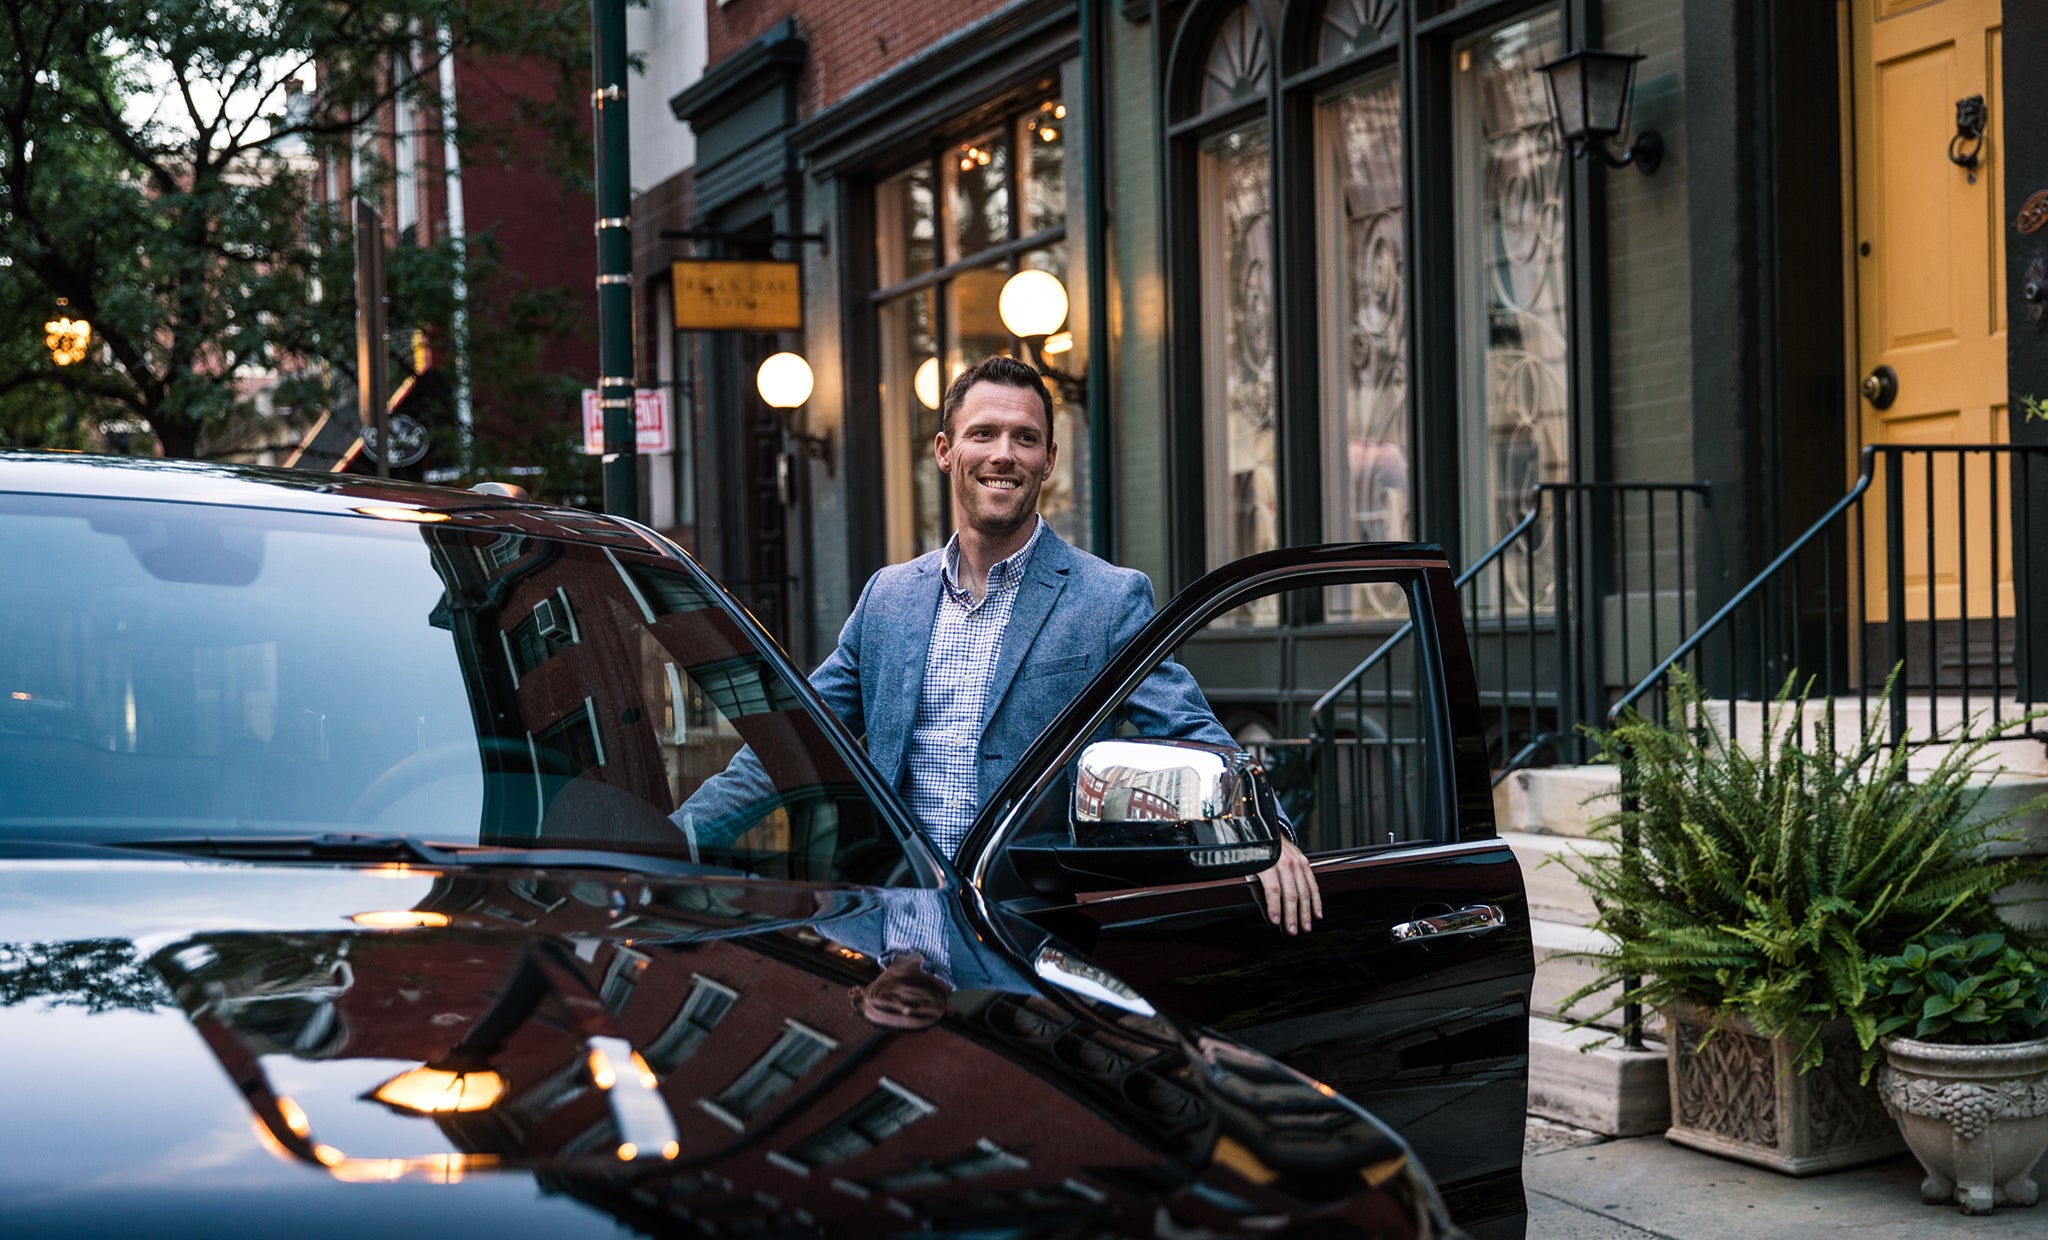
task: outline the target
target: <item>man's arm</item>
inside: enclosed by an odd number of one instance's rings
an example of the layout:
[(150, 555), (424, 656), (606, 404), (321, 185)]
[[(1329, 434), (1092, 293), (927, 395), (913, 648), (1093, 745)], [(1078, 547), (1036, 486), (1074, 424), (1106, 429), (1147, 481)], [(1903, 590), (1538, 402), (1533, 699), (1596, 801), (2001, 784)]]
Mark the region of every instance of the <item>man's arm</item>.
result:
[[(1238, 743), (1217, 719), (1191, 673), (1169, 656), (1161, 661), (1126, 701), (1121, 715), (1143, 735), (1234, 745)], [(1269, 795), (1261, 800), (1276, 819), (1283, 833), (1280, 861), (1259, 874), (1269, 920), (1291, 935), (1307, 929), (1322, 914), (1319, 889), (1308, 861), (1295, 842), (1295, 830), (1276, 800)], [(1110, 645), (1112, 654), (1123, 649), (1154, 614), (1155, 606), (1149, 578), (1135, 572), (1127, 582)]]

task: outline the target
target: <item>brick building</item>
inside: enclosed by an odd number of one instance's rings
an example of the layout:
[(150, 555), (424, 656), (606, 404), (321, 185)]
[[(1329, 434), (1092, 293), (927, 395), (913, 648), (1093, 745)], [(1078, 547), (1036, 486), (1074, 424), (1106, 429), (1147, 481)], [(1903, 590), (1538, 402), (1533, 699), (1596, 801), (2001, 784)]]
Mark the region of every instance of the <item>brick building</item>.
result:
[[(2031, 6), (1988, 0), (1679, 6), (1647, 0), (1031, 0), (953, 5), (745, 0), (701, 5), (708, 67), (667, 103), (697, 144), (685, 238), (640, 270), (650, 308), (662, 304), (668, 257), (796, 258), (805, 289), (801, 331), (673, 333), (642, 368), (694, 396), (689, 539), (804, 660), (822, 656), (869, 571), (940, 544), (951, 520), (928, 450), (944, 377), (996, 350), (1033, 356), (1055, 377), (1060, 465), (1046, 507), (1063, 537), (1152, 574), (1162, 596), (1246, 552), (1331, 540), (1421, 538), (1488, 569), (1469, 600), (1504, 636), (1479, 638), (1489, 694), (1529, 705), (1494, 731), (1496, 752), (1572, 757), (1572, 727), (1629, 688), (1874, 471), (1913, 475), (1885, 510), (1878, 476), (1856, 556), (1841, 513), (1827, 534), (1836, 556), (1749, 621), (1835, 652), (1769, 651), (1753, 680), (1829, 658), (1836, 688), (1899, 659), (1932, 691), (1961, 662), (1986, 686), (2042, 685), (2017, 634), (2041, 630), (2048, 576), (2013, 567), (2014, 478), (2017, 448), (1972, 458), (1965, 446), (2039, 441), (2048, 429), (2016, 396), (2048, 392), (2048, 353), (2036, 328), (2048, 264), (2028, 227), (2033, 182), (2048, 183), (2048, 148), (2003, 114), (2002, 68), (2047, 35)], [(1638, 53), (1618, 133), (1566, 140), (1543, 68), (1573, 52)], [(1014, 337), (995, 311), (1005, 281), (1026, 267), (1054, 273), (1069, 297), (1067, 319), (1045, 340)], [(755, 397), (754, 367), (778, 349), (802, 353), (816, 374), (809, 402), (785, 418)], [(1967, 516), (1910, 551), (1901, 532), (1962, 504)], [(1381, 623), (1371, 598), (1329, 619)], [(1258, 722), (1276, 736), (1304, 726), (1275, 712)], [(1621, 159), (1653, 132), (1662, 158)], [(636, 151), (674, 138), (636, 129)]]

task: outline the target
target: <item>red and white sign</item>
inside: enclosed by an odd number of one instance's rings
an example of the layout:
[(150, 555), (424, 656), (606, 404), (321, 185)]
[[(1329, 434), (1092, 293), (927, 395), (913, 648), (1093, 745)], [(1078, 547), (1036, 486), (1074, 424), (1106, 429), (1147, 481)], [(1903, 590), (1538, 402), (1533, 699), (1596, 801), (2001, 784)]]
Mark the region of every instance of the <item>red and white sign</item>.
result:
[[(673, 450), (667, 389), (635, 389), (636, 451), (643, 454), (666, 453)], [(591, 454), (601, 454), (604, 449), (603, 417), (599, 405), (599, 392), (594, 389), (583, 389), (582, 404), (584, 452)]]

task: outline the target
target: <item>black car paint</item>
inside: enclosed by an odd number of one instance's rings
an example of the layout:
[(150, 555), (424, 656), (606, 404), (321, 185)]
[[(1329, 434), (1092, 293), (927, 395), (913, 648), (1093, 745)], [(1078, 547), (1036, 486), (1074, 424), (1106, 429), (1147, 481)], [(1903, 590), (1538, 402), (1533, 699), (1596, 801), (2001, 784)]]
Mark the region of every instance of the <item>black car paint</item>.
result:
[[(674, 880), (603, 871), (577, 874), (127, 861), (112, 853), (98, 862), (18, 862), (0, 870), (0, 925), (12, 1004), (0, 1008), (10, 1119), (0, 1166), (0, 1220), (9, 1236), (219, 1234), (271, 1229), (307, 1210), (305, 1235), (434, 1230), (443, 1235), (608, 1234), (614, 1219), (652, 1235), (686, 1232), (704, 1217), (779, 1234), (859, 1235), (1001, 1226), (1150, 1234), (1153, 1211), (1167, 1202), (1184, 1224), (1235, 1230), (1249, 1217), (1323, 1217), (1367, 1233), (1405, 1234), (1428, 1203), (1383, 1169), (1407, 1163), (1406, 1149), (1379, 1125), (1250, 1057), (1164, 1021), (1106, 1012), (1027, 982), (954, 990), (944, 1019), (911, 1033), (864, 1027), (846, 995), (879, 971), (852, 926), (874, 911), (874, 892), (743, 880)], [(508, 1085), (503, 1101), (475, 1114), (411, 1115), (371, 1097), (373, 1086), (407, 1065), (441, 1063), (484, 1028)], [(586, 1072), (586, 1044), (609, 1035), (645, 1051), (679, 1132), (674, 1156), (622, 1158), (620, 1115)], [(735, 1129), (705, 1117), (703, 1105), (772, 1038), (745, 1039), (748, 1020), (770, 1032), (795, 1022), (836, 1042), (825, 1058)], [(790, 1158), (884, 1087), (910, 1091), (933, 1107), (881, 1146), (801, 1167)], [(669, 1063), (661, 1034), (695, 981), (714, 977), (743, 996), (686, 1055)], [(366, 930), (351, 919), (384, 908), (436, 915), (443, 925)], [(1380, 1168), (1389, 1192), (1360, 1192), (1359, 1168)], [(55, 931), (67, 937), (26, 949), (24, 935)], [(591, 1207), (565, 1213), (553, 1197)]]
[[(1012, 893), (1011, 908), (1080, 949), (1170, 1011), (1226, 1032), (1337, 1088), (1398, 1128), (1428, 1167), (1456, 1221), (1477, 1234), (1520, 1235), (1527, 1217), (1520, 1169), (1528, 1067), (1527, 1036), (1533, 953), (1521, 867), (1496, 831), (1475, 680), (1450, 570), (1434, 546), (1307, 547), (1262, 553), (1221, 568), (1177, 595), (1045, 731), (978, 820), (962, 848), (963, 866), (996, 891)], [(1317, 855), (1314, 866), (1327, 914), (1319, 929), (1285, 937), (1268, 925), (1255, 882), (1227, 880), (1143, 891), (1085, 893), (1072, 900), (1018, 894), (999, 857), (1002, 842), (1021, 829), (1020, 808), (1045, 789), (1124, 692), (1198, 626), (1264, 589), (1335, 583), (1365, 571), (1384, 571), (1413, 597), (1425, 677), (1441, 695), (1430, 711), (1434, 743), (1446, 757), (1422, 800), (1444, 843), (1420, 847), (1384, 846)], [(1397, 922), (1478, 904), (1503, 911), (1502, 925), (1484, 934), (1432, 941), (1397, 942), (1389, 932)]]
[[(1432, 987), (1429, 996), (1387, 994), (1381, 1007), (1355, 1013), (1362, 1027), (1344, 1032), (1335, 1039), (1290, 1039), (1274, 1029), (1274, 1021), (1234, 1022), (1229, 1010), (1220, 1010), (1215, 995), (1205, 1008), (1200, 977), (1157, 977), (1162, 1005), (1171, 1015), (1186, 1015), (1220, 1024), (1238, 1024), (1240, 1036), (1250, 1043), (1268, 1042), (1276, 1052), (1322, 1066), (1349, 1093), (1371, 1092), (1353, 1088), (1356, 1072), (1350, 1070), (1361, 1060), (1387, 1054), (1388, 1048), (1401, 1046), (1404, 1038), (1414, 1047), (1434, 1042), (1454, 1046), (1472, 1042), (1471, 1037), (1443, 1039), (1432, 1026), (1440, 1017), (1470, 1023), (1471, 1013), (1495, 1013), (1494, 1019), (1482, 1021), (1486, 1054), (1425, 1050), (1419, 1055), (1412, 1054), (1397, 1075), (1403, 1082), (1434, 1077), (1439, 1088), (1446, 1083), (1465, 1093), (1485, 1098), (1486, 1117), (1473, 1117), (1473, 1123), (1491, 1126), (1499, 1120), (1491, 1112), (1502, 1109), (1507, 1093), (1515, 1093), (1513, 1125), (1519, 1131), (1520, 1089), (1527, 1062), (1519, 1047), (1509, 1047), (1500, 1035), (1510, 1021), (1504, 1013), (1515, 1012), (1518, 1020), (1526, 1014), (1527, 947), (1525, 925), (1520, 915), (1520, 877), (1511, 870), (1501, 871), (1496, 857), (1481, 867), (1491, 874), (1492, 887), (1501, 902), (1512, 905), (1516, 913), (1510, 924), (1519, 928), (1520, 941), (1503, 941), (1496, 950), (1482, 951), (1476, 946), (1466, 949), (1470, 961), (1434, 961), (1447, 967), (1431, 980), (1445, 984)], [(1383, 1212), (1392, 1197), (1385, 1191), (1386, 1185), (1398, 1189), (1404, 1180), (1388, 1170), (1389, 1158), (1382, 1157), (1366, 1162), (1367, 1181), (1383, 1191), (1357, 1195), (1355, 1180), (1347, 1191), (1326, 1175), (1319, 1178), (1275, 1169), (1287, 1160), (1274, 1152), (1279, 1146), (1268, 1147), (1266, 1160), (1259, 1157), (1257, 1140), (1243, 1141), (1232, 1138), (1234, 1145), (1213, 1140), (1206, 1156), (1189, 1157), (1184, 1143), (1176, 1155), (1173, 1141), (1163, 1140), (1156, 1131), (1145, 1133), (1145, 1143), (1152, 1148), (1153, 1170), (1131, 1172), (1122, 1182), (1123, 1188), (1096, 1189), (1109, 1197), (1125, 1192), (1117, 1218), (1125, 1224), (1149, 1231), (1150, 1221), (1129, 1213), (1143, 1203), (1191, 1212), (1188, 1217), (1206, 1216), (1226, 1226), (1233, 1210), (1241, 1214), (1254, 1204), (1250, 1198), (1257, 1195), (1246, 1188), (1276, 1192), (1292, 1204), (1289, 1210), (1306, 1209), (1313, 1213), (1318, 1199), (1325, 1203), (1344, 1192), (1353, 1193), (1353, 1205), (1370, 1212), (1374, 1202)], [(657, 1233), (678, 1226), (680, 1218), (663, 1200), (651, 1205), (634, 1191), (632, 1175), (622, 1181), (618, 1169), (605, 1165), (606, 1174), (598, 1175), (589, 1165), (532, 1164), (536, 1179), (529, 1181), (520, 1176), (463, 1174), (460, 1186), (433, 1185), (434, 1192), (420, 1194), (412, 1171), (405, 1172), (403, 1185), (386, 1186), (390, 1191), (379, 1204), (406, 1203), (394, 1219), (408, 1213), (413, 1222), (436, 1218), (445, 1220), (434, 1228), (456, 1234), (489, 1230), (502, 1235), (508, 1224), (485, 1225), (485, 1220), (518, 1218), (521, 1231), (559, 1203), (562, 1194), (586, 1200), (596, 1199), (600, 1208), (627, 1224)], [(615, 540), (622, 537), (657, 547), (662, 553), (680, 561), (684, 558), (670, 546), (625, 523), (608, 523), (584, 514), (555, 514), (535, 506), (471, 496), (452, 496), (446, 492), (364, 483), (335, 484), (311, 483), (299, 476), (278, 477), (255, 471), (237, 471), (211, 467), (167, 466), (160, 472), (176, 475), (172, 486), (198, 478), (202, 484), (194, 488), (193, 503), (241, 503), (257, 506), (293, 507), (314, 506), (337, 512), (371, 501), (394, 498), (407, 504), (448, 505), (447, 511), (464, 522), (484, 526), (503, 525), (570, 539), (591, 538)], [(1089, 1043), (1088, 1037), (1076, 1038), (1073, 1029), (1100, 1027), (1103, 1017), (1057, 991), (1035, 983), (1027, 983), (1030, 995), (1019, 1002), (1029, 1009), (1049, 1005), (1066, 1015), (1052, 1024), (1040, 1019), (1036, 1039), (1019, 1036), (1014, 1028), (1008, 1037), (993, 1039), (1003, 1043), (1009, 1062), (1030, 1064), (1033, 1071), (1046, 1079), (1056, 1095), (1067, 1100), (1092, 1098), (1087, 1088), (1100, 1089), (1100, 1084), (1082, 1089), (1063, 1077), (1073, 1076), (1075, 1054), (1088, 1055), (1073, 1048)], [(87, 1199), (73, 1195), (67, 1208), (54, 1208), (37, 1217), (55, 1231), (66, 1230), (65, 1218), (82, 1219), (85, 1215), (67, 1215), (69, 1209), (102, 1211), (98, 1216), (111, 1224), (124, 1201), (137, 1210), (150, 1210), (160, 1227), (175, 1230), (188, 1226), (196, 1233), (209, 1230), (218, 1235), (218, 1223), (226, 1218), (223, 1205), (208, 1196), (199, 1180), (172, 1185), (160, 1180), (153, 1183), (145, 1178), (127, 1181), (127, 1192), (110, 1191)], [(193, 1089), (186, 1088), (184, 1100), (187, 1108), (149, 1105), (147, 1091), (115, 1090), (110, 1092), (127, 1097), (103, 1097), (98, 1089), (84, 1090), (87, 1111), (99, 1110), (99, 1123), (119, 1122), (124, 1133), (136, 1136), (163, 1152), (177, 1152), (190, 1140), (194, 1114), (223, 1115), (215, 1099), (200, 1100)], [(271, 1198), (296, 1214), (298, 1199), (331, 1198), (337, 1186), (333, 1178), (319, 1174), (317, 1156), (309, 1163), (304, 1155), (312, 1149), (293, 1151), (288, 1141), (279, 1141), (296, 1163), (265, 1164), (260, 1172), (249, 1159), (232, 1160), (246, 1177), (237, 1181), (236, 1195), (258, 1203)], [(25, 1055), (7, 1057), (9, 1063), (38, 1063), (61, 1057), (67, 1047), (90, 1047), (110, 1053), (108, 1059), (118, 1063), (122, 1053), (109, 1046), (96, 1046), (95, 1039), (80, 1032), (92, 1028), (90, 1019), (81, 1020), (75, 1013), (80, 1002), (88, 1007), (95, 1001), (89, 996), (60, 996), (54, 1011), (47, 1001), (33, 1011), (22, 1006), (0, 1011), (17, 1030), (33, 1027), (22, 1019), (29, 1015), (39, 1015), (46, 1024), (32, 1026), (61, 1030), (54, 1036), (37, 1033), (35, 1045), (20, 1046)], [(23, 944), (33, 942), (69, 941), (74, 942), (119, 941), (117, 917), (114, 926), (80, 924), (76, 909), (60, 910), (44, 894), (18, 908), (0, 900), (0, 910), (8, 913), (6, 930), (0, 932), (0, 940)], [(79, 1176), (82, 1168), (93, 1167), (99, 1171), (101, 1184), (122, 1184), (122, 1175), (105, 1169), (122, 1160), (92, 1158), (89, 1138), (83, 1145), (70, 1139), (65, 1113), (39, 1102), (37, 1110), (47, 1122), (66, 1130), (66, 1138), (41, 1148), (41, 1159), (0, 1160), (0, 1167), (11, 1167), (25, 1174), (34, 1167), (33, 1179), (16, 1180), (18, 1184), (33, 1182), (47, 1189)], [(1034, 929), (1021, 936), (998, 928), (1007, 921), (1001, 911), (991, 916), (979, 910), (977, 901), (968, 898), (952, 906), (963, 932), (983, 950), (1009, 955), (1011, 969), (1016, 969), (1017, 948), (1029, 949), (1040, 931)], [(1074, 936), (1093, 939), (1091, 946), (1106, 959), (1127, 957), (1134, 963), (1123, 966), (1123, 972), (1152, 979), (1153, 971), (1140, 967), (1145, 953), (1146, 932), (1131, 937), (1118, 927), (1116, 918), (1097, 919), (1098, 931), (1091, 936), (1082, 927), (1082, 923), (1068, 919), (1063, 928)], [(264, 935), (289, 937), (333, 932), (316, 925), (309, 928), (289, 917), (260, 919), (255, 925), (239, 925), (233, 916), (203, 915), (184, 924), (185, 930), (255, 935), (259, 942)], [(1172, 1038), (1152, 1038), (1153, 1054), (1163, 1062), (1177, 1058), (1181, 1066), (1172, 1070), (1200, 1075), (1195, 1065), (1209, 1062), (1213, 1079), (1213, 1055), (1206, 1057), (1199, 1048), (1225, 1046), (1229, 1044), (1204, 1040), (1198, 1035), (1181, 1032), (1177, 1021), (1167, 1021), (1166, 1027), (1176, 1030)], [(1302, 1096), (1276, 1110), (1266, 1106), (1267, 1116), (1261, 1120), (1256, 1107), (1247, 1112), (1241, 1099), (1234, 1102), (1212, 1092), (1206, 1103), (1217, 1117), (1233, 1115), (1237, 1130), (1253, 1134), (1274, 1115), (1314, 1114), (1314, 1107), (1304, 1107)], [(1475, 1209), (1461, 1212), (1472, 1222), (1507, 1222), (1521, 1207), (1518, 1179), (1510, 1201), (1506, 1192), (1498, 1192), (1490, 1210), (1473, 1190), (1486, 1182), (1483, 1178), (1464, 1177), (1463, 1194)], [(1193, 935), (1218, 931), (1256, 912), (1243, 884), (1237, 884), (1235, 901), (1225, 900), (1222, 905), (1200, 912), (1186, 931)], [(1305, 956), (1289, 957), (1285, 951), (1266, 953), (1249, 951), (1246, 958), (1275, 966), (1275, 973), (1260, 985), (1287, 991), (1286, 978), (1299, 980), (1307, 976), (1306, 969), (1326, 967)], [(521, 952), (539, 951), (560, 966), (563, 953), (575, 956), (574, 944), (592, 941), (587, 933), (555, 935), (538, 930), (520, 931), (528, 945)], [(1370, 936), (1375, 922), (1364, 927), (1349, 929), (1311, 940), (1312, 944), (1288, 945), (1288, 952), (1306, 948), (1317, 954), (1315, 959), (1327, 962), (1330, 953), (1343, 954), (1346, 942), (1362, 948), (1361, 935)], [(229, 1073), (247, 1101), (245, 1112), (266, 1119), (272, 1138), (278, 1138), (277, 1126), (284, 1118), (273, 1109), (267, 1116), (258, 1099), (263, 1084), (229, 1063)], [(876, 798), (883, 816), (906, 823), (900, 807), (892, 804), (893, 795), (881, 787), (859, 759), (857, 744), (840, 735), (862, 782)], [(1333, 882), (1332, 895), (1341, 908), (1353, 898), (1344, 877), (1353, 870), (1364, 872), (1387, 869), (1382, 856), (1380, 864), (1324, 865), (1323, 873)], [(767, 657), (787, 670), (787, 661), (730, 596), (720, 593), (721, 603), (755, 638)], [(352, 1193), (335, 1206), (348, 1212), (348, 1233), (374, 1228), (373, 1211), (367, 1208), (370, 1198)], [(336, 864), (317, 872), (296, 873), (297, 867), (277, 867), (264, 873), (294, 871), (294, 882), (309, 884), (308, 891), (321, 885), (311, 880), (322, 875), (355, 875), (363, 872), (357, 867)], [(119, 472), (136, 467), (126, 463), (106, 473), (117, 475), (110, 481), (101, 475), (80, 490), (85, 493), (120, 494), (125, 490)], [(190, 1087), (191, 1056), (181, 1058), (181, 1067), (166, 1067), (164, 1074), (148, 1073), (148, 1079), (180, 1081), (180, 1087)], [(926, 870), (941, 883), (948, 885), (946, 865), (911, 846), (918, 870)], [(1099, 1098), (1095, 1099), (1096, 1119), (1127, 1134), (1147, 1128), (1124, 1115), (1103, 1119)], [(506, 1183), (539, 1183), (548, 1206), (544, 1207), (518, 1192), (505, 1189)], [(973, 1022), (962, 1016), (957, 1007), (939, 1027), (963, 1037)], [(51, 872), (41, 863), (14, 866), (10, 877), (33, 876), (47, 878)], [(151, 1041), (174, 1040), (171, 1028), (164, 1023), (160, 1008), (152, 1023)], [(783, 926), (766, 935), (758, 931), (747, 937), (758, 942), (795, 933), (810, 933), (815, 937), (815, 930), (799, 932), (794, 926)], [(649, 890), (660, 881), (623, 873), (616, 876), (616, 888), (636, 883)], [(1322, 1123), (1342, 1125), (1356, 1120), (1355, 1111), (1325, 1111)], [(507, 881), (495, 872), (486, 878), (481, 875), (461, 875), (462, 882), (487, 887)], [(1428, 1101), (1414, 1109), (1416, 1123), (1422, 1123), (1441, 1108), (1441, 1101)], [(153, 909), (160, 915), (151, 934), (162, 938), (162, 924), (176, 924), (176, 917), (163, 918), (161, 909), (147, 899), (141, 903), (146, 910)], [(427, 942), (443, 931), (409, 931), (397, 932), (379, 931), (378, 935), (402, 934), (422, 936), (408, 941)], [(150, 873), (197, 873), (202, 867), (175, 868), (159, 861)], [(171, 943), (151, 951), (150, 959), (161, 959), (170, 973), (172, 957), (161, 955), (173, 947)], [(0, 1201), (30, 1202), (36, 1198), (0, 1190)], [(72, 925), (79, 933), (68, 941), (52, 931), (58, 926)], [(1175, 608), (1194, 605), (1186, 601), (1197, 592), (1192, 592), (1168, 607), (1161, 618), (1175, 614)], [(1130, 900), (1151, 898), (1140, 892), (1118, 897), (1126, 908), (1136, 908)], [(1467, 705), (1453, 686), (1451, 706), (1454, 714)], [(460, 1211), (447, 1210), (445, 1203), (459, 1197), (467, 1203)], [(1118, 944), (1127, 941), (1142, 949), (1133, 954), (1118, 951)], [(1249, 1149), (1253, 1155), (1248, 1163), (1236, 1152), (1226, 1157), (1217, 1151), (1241, 1151)], [(208, 871), (246, 873), (238, 867), (204, 867)], [(1378, 1220), (1399, 1230), (1408, 1223), (1389, 1223), (1393, 1216), (1382, 1214)], [(1054, 1218), (1062, 1208), (1072, 1209), (1072, 1201), (1052, 1203)], [(79, 868), (90, 875), (104, 868), (95, 862)], [(1182, 1044), (1179, 1049), (1159, 1049), (1160, 1044), (1178, 1039)], [(1288, 571), (1285, 565), (1266, 564), (1261, 571)], [(418, 1047), (422, 1061), (432, 1056), (433, 1047)], [(1518, 971), (1521, 985), (1520, 1007), (1513, 987)], [(1387, 1102), (1399, 1102), (1397, 1092), (1381, 1091)], [(1210, 1120), (1219, 1133), (1226, 1129), (1221, 1117)], [(1469, 865), (1446, 856), (1437, 860), (1455, 865)], [(615, 936), (601, 939), (607, 943), (625, 942), (625, 937)], [(86, 903), (106, 903), (111, 891)], [(764, 949), (759, 953), (763, 959), (775, 958), (777, 953)], [(1462, 893), (1473, 885), (1469, 883), (1450, 884)], [(1119, 660), (1105, 679), (1113, 678), (1117, 667), (1123, 666), (1127, 660)], [(1016, 1004), (1004, 999), (993, 1005), (998, 1009)], [(933, 1033), (929, 1030), (909, 1036), (924, 1039)], [(230, 1040), (215, 1047), (216, 1051), (234, 1046)], [(575, 879), (586, 882), (601, 881), (578, 874)], [(1238, 933), (1240, 946), (1254, 941)], [(564, 1234), (573, 1234), (575, 1228), (563, 1222)], [(1259, 1090), (1250, 1090), (1245, 1097), (1260, 1098)], [(852, 1194), (840, 1191), (837, 1197), (854, 1200)], [(0, 1204), (0, 1220), (5, 1218), (8, 1207)], [(1106, 912), (1116, 901), (1100, 901)], [(1006, 934), (1017, 941), (1006, 946), (1003, 941)], [(1227, 1189), (1217, 1186), (1216, 1176), (1229, 1185)], [(1398, 1142), (1378, 1148), (1399, 1150)], [(1371, 915), (1384, 922), (1376, 905)], [(990, 1041), (985, 1028), (979, 1030), (984, 1042)], [(457, 1215), (465, 1221), (459, 1227), (451, 1216)], [(131, 1088), (141, 1083), (131, 1078), (127, 1083)], [(1460, 801), (1466, 801), (1462, 785), (1459, 792)], [(1357, 889), (1369, 893), (1370, 883)], [(174, 900), (168, 902), (176, 908), (183, 902)], [(555, 968), (555, 976), (562, 976), (562, 967)], [(1324, 1005), (1324, 1014), (1337, 1010)], [(0, 1173), (10, 1180), (16, 1177), (11, 1173)], [(1233, 984), (1245, 975), (1239, 970)], [(1165, 937), (1178, 941), (1179, 933)], [(9, 1040), (0, 1037), (0, 1049)], [(280, 481), (287, 492), (275, 488)], [(1333, 914), (1331, 927), (1340, 919)], [(202, 998), (194, 1010), (205, 1006)], [(318, 1234), (316, 1225), (307, 1234)], [(813, 699), (813, 711), (821, 711)], [(607, 897), (608, 906), (617, 902)], [(1354, 961), (1347, 967), (1360, 968)], [(189, 936), (175, 942), (189, 942)], [(496, 1213), (501, 1205), (506, 1213)], [(1383, 1077), (1370, 1078), (1383, 1083)], [(291, 1135), (287, 1124), (284, 1135)], [(1396, 1110), (1411, 1110), (1397, 1105)], [(1106, 1226), (1109, 1215), (1102, 1216)], [(883, 1224), (871, 1224), (878, 1230)], [(545, 947), (531, 946), (543, 942)], [(331, 917), (325, 924), (332, 927)]]

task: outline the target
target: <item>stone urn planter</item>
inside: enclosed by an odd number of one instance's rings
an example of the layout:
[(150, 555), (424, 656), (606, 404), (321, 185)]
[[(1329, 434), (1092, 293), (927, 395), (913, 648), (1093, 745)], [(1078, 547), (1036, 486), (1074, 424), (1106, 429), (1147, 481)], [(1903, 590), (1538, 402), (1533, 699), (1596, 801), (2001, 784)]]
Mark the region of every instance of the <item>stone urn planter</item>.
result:
[(1689, 1002), (1665, 1005), (1672, 1123), (1665, 1136), (1675, 1143), (1799, 1177), (1869, 1163), (1897, 1154), (1903, 1147), (1898, 1127), (1891, 1122), (1873, 1089), (1858, 1083), (1861, 1052), (1847, 1020), (1832, 1021), (1823, 1032), (1824, 1062), (1804, 1075), (1797, 1071), (1792, 1048), (1784, 1039), (1765, 1036), (1746, 1017), (1731, 1013), (1709, 1040), (1717, 1012)]
[(2040, 1189), (2030, 1172), (2048, 1149), (2048, 1039), (1980, 1045), (1950, 1045), (1895, 1037), (1884, 1039), (1885, 1063), (1878, 1068), (1879, 1091), (1909, 1146), (1928, 1174), (1921, 1187), (1922, 1200), (1931, 1204), (1957, 1203), (1965, 1214), (1987, 1214), (1997, 1205), (2034, 1206)]

